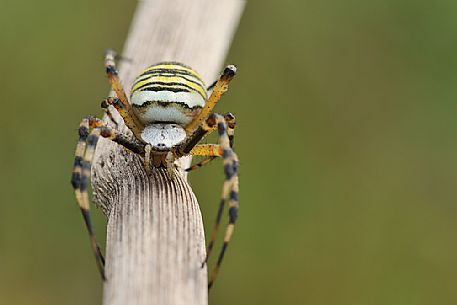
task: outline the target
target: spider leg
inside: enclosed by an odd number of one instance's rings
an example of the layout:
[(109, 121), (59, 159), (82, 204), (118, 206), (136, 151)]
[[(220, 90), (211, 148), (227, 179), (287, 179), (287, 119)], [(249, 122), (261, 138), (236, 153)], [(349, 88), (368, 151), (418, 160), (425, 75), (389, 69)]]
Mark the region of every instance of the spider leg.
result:
[(126, 125), (135, 135), (139, 139), (141, 139), (141, 131), (144, 127), (142, 123), (138, 120), (128, 100), (127, 96), (119, 78), (115, 63), (115, 59), (117, 55), (115, 51), (111, 50), (107, 50), (105, 56), (105, 62), (106, 72), (110, 83), (113, 90), (116, 94), (117, 98), (109, 98), (102, 102), (102, 108), (106, 109), (108, 105), (113, 105), (119, 113), (123, 119)]
[[(227, 185), (226, 187), (227, 178), (224, 182), (223, 193), (220, 202), (217, 214), (215, 223), (213, 227), (210, 239), (208, 243), (207, 250), (207, 254), (205, 260), (202, 264), (202, 268), (207, 261), (212, 251), (217, 235), (220, 225), (220, 223), (226, 200), (227, 196)], [(201, 144), (195, 146), (190, 153), (193, 156), (209, 156), (209, 158), (204, 160), (209, 160), (209, 159), (223, 156), (224, 152), (224, 148), (220, 145), (216, 144)]]
[(149, 144), (148, 143), (145, 147), (145, 152), (144, 163), (145, 169), (149, 176), (152, 172), (152, 166), (151, 162), (152, 146)]
[(101, 136), (112, 141), (137, 154), (144, 156), (145, 154), (145, 149), (146, 145), (133, 139), (106, 125), (106, 123), (99, 119), (94, 117), (89, 117), (90, 128), (96, 128), (100, 130), (100, 136)]
[(91, 243), (92, 250), (96, 259), (97, 267), (103, 280), (107, 280), (104, 273), (104, 267), (105, 261), (97, 241), (90, 217), (88, 189), (91, 172), (91, 167), (97, 143), (100, 136), (110, 139), (132, 151), (139, 154), (144, 153), (144, 147), (140, 144), (132, 142), (125, 136), (119, 133), (113, 129), (105, 125), (105, 123), (99, 119), (92, 117), (87, 117), (81, 121), (79, 129), (79, 139), (77, 143), (75, 155), (74, 167), (71, 180), (75, 193), (75, 195), (88, 231)]
[[(219, 143), (223, 150), (225, 179), (223, 187), (221, 203), (219, 210), (223, 209), (223, 206), (226, 200), (228, 200), (229, 210), (229, 222), (226, 228), (223, 245), (218, 257), (216, 265), (213, 269), (208, 285), (208, 289), (212, 286), (217, 277), (218, 272), (222, 263), (225, 253), (232, 236), (237, 218), (239, 205), (238, 198), (239, 187), (238, 178), (238, 158), (236, 154), (230, 146), (230, 140), (227, 131), (227, 125), (224, 119), (220, 116), (217, 117), (218, 127)], [(211, 252), (210, 245), (213, 246), (215, 237), (219, 225), (217, 222), (213, 231), (214, 236), (208, 245), (208, 249), (206, 261), (207, 261)]]
[(209, 91), (212, 90), (215, 86), (217, 82), (217, 80), (215, 81), (210, 85), (206, 88), (208, 92)]
[(233, 148), (234, 144), (234, 136), (236, 124), (236, 120), (235, 116), (231, 113), (228, 113), (224, 115), (224, 119), (226, 123), (227, 133), (229, 140), (230, 147)]
[[(227, 133), (229, 137), (229, 139), (230, 147), (233, 148), (234, 140), (234, 130), (236, 125), (236, 121), (234, 115), (230, 113), (228, 113), (223, 116), (227, 125)], [(211, 156), (199, 162), (184, 170), (187, 172), (189, 172), (197, 169), (209, 163), (213, 160), (217, 158), (217, 156)], [(215, 131), (217, 127), (218, 126), (214, 125), (213, 129), (206, 134), (208, 134), (212, 132), (214, 129)]]
[(192, 165), (188, 168), (185, 169), (186, 172), (189, 172), (197, 169), (202, 167), (217, 158), (216, 156), (212, 156), (207, 158), (199, 162)]
[(220, 99), (223, 93), (227, 91), (230, 82), (236, 74), (236, 67), (232, 65), (228, 65), (224, 70), (222, 74), (219, 79), (214, 86), (214, 88), (210, 96), (206, 102), (204, 107), (201, 111), (186, 127), (186, 133), (191, 134), (196, 128), (202, 124), (204, 120), (208, 117), (210, 113)]
[[(223, 211), (226, 201), (228, 201), (229, 209), (229, 222), (227, 226), (224, 238), (224, 242), (217, 261), (210, 278), (208, 288), (211, 288), (216, 278), (232, 235), (237, 217), (239, 204), (238, 201), (238, 158), (231, 146), (230, 136), (228, 134), (228, 128), (234, 129), (234, 125), (229, 128), (225, 118), (217, 114), (213, 114), (194, 132), (194, 138), (191, 138), (185, 145), (183, 150), (192, 155), (215, 157), (222, 156), (224, 160), (224, 167), (225, 179), (223, 187), (221, 199), (216, 219), (208, 245), (206, 258), (202, 266), (207, 262), (213, 248), (217, 235), (219, 229)], [(211, 131), (214, 126), (217, 126), (219, 139), (219, 144), (207, 144), (195, 145), (189, 150), (190, 144), (200, 140), (207, 133)]]
[(89, 133), (90, 124), (91, 118), (86, 118), (82, 120), (79, 129), (79, 138), (75, 154), (75, 162), (72, 177), (72, 184), (74, 188), (76, 198), (85, 222), (86, 227), (88, 231), (91, 243), (92, 250), (96, 259), (97, 267), (101, 275), (103, 280), (105, 280), (104, 267), (105, 262), (96, 238), (91, 221), (89, 209), (89, 201), (87, 189), (88, 188), (90, 172), (91, 162), (95, 148), (96, 143), (98, 139), (98, 135), (94, 133)]
[(113, 114), (112, 108), (114, 108), (114, 106), (112, 104), (111, 99), (114, 99), (112, 98), (111, 97), (106, 99), (101, 102), (101, 107), (104, 109), (107, 116), (113, 125), (117, 128), (119, 127), (119, 123), (115, 118)]

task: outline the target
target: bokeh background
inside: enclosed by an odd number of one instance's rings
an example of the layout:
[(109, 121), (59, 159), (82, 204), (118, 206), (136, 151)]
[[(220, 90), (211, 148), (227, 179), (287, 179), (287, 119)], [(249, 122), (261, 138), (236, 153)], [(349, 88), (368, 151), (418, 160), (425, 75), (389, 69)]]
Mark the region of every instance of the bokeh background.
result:
[[(457, 60), (457, 2), (452, 0), (422, 1), (403, 0), (337, 1), (264, 0), (249, 2), (226, 61), (239, 65), (239, 75), (217, 110), (234, 112), (239, 120), (236, 147), (241, 159), (241, 207), (239, 223), (219, 279), (210, 295), (210, 304), (219, 304), (426, 305), (457, 304)], [(101, 304), (101, 285), (89, 246), (88, 239), (69, 183), (77, 126), (81, 117), (87, 114), (101, 114), (99, 103), (106, 95), (108, 87), (102, 68), (102, 51), (109, 46), (121, 50), (135, 6), (135, 1), (110, 0), (90, 1), (27, 0), (3, 3), (0, 12), (1, 119), (0, 168), (0, 305), (81, 304)], [(207, 227), (211, 226), (216, 209), (222, 178), (220, 163), (215, 162), (205, 169), (191, 175), (190, 179), (199, 199)], [(99, 210), (94, 211), (99, 237), (103, 236), (104, 218)]]

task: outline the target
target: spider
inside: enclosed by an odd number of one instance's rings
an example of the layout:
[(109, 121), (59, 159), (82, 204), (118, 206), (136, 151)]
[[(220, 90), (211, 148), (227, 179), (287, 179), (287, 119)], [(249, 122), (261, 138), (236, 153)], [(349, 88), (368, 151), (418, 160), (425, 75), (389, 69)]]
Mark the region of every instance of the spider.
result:
[[(223, 158), (225, 178), (222, 195), (216, 219), (208, 245), (206, 257), (202, 267), (206, 264), (212, 251), (226, 202), (229, 207), (228, 215), (229, 221), (225, 232), (224, 241), (215, 266), (212, 271), (208, 284), (208, 290), (214, 284), (226, 250), (231, 239), (238, 213), (238, 158), (233, 149), (235, 118), (230, 112), (224, 115), (211, 112), (235, 75), (236, 67), (232, 65), (226, 67), (218, 80), (207, 88), (198, 73), (186, 65), (175, 62), (164, 62), (148, 67), (136, 79), (133, 84), (129, 101), (119, 79), (115, 63), (118, 55), (112, 50), (108, 50), (105, 55), (105, 65), (108, 78), (116, 97), (107, 98), (101, 105), (109, 118), (113, 120), (110, 108), (114, 107), (122, 118), (126, 126), (132, 131), (134, 138), (128, 136), (109, 126), (103, 120), (90, 116), (83, 118), (79, 127), (79, 138), (76, 148), (74, 166), (71, 180), (79, 207), (86, 225), (97, 266), (103, 280), (106, 280), (104, 269), (105, 261), (97, 241), (91, 222), (88, 189), (91, 172), (91, 167), (97, 143), (100, 136), (108, 139), (143, 157), (146, 172), (151, 172), (153, 167), (167, 167), (169, 174), (173, 173), (175, 160), (185, 155), (202, 156), (207, 158), (185, 170), (191, 171), (200, 167), (219, 156)], [(217, 129), (219, 144), (198, 144), (204, 137)], [(212, 90), (209, 98), (206, 92)]]

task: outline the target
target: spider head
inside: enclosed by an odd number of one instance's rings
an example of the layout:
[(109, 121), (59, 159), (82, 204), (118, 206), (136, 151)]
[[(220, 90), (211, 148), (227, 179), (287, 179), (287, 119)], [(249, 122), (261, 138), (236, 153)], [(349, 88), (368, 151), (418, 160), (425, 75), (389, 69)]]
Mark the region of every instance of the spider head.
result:
[(196, 115), (200, 112), (205, 103), (207, 97), (207, 93), (205, 85), (199, 74), (189, 67), (179, 63), (173, 62), (164, 62), (152, 66), (146, 69), (134, 82), (131, 92), (131, 102), (136, 115), (146, 125), (164, 122), (171, 122), (185, 127), (192, 119)]

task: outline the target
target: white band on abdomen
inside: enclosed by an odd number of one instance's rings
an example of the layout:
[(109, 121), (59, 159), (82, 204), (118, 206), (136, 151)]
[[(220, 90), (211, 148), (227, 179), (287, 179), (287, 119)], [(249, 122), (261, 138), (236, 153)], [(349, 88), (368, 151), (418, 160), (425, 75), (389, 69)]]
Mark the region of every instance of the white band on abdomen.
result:
[(190, 108), (197, 106), (204, 107), (205, 101), (201, 95), (196, 92), (184, 92), (162, 91), (137, 91), (132, 94), (131, 98), (132, 104), (140, 106), (149, 101), (170, 102), (182, 103), (186, 105)]

